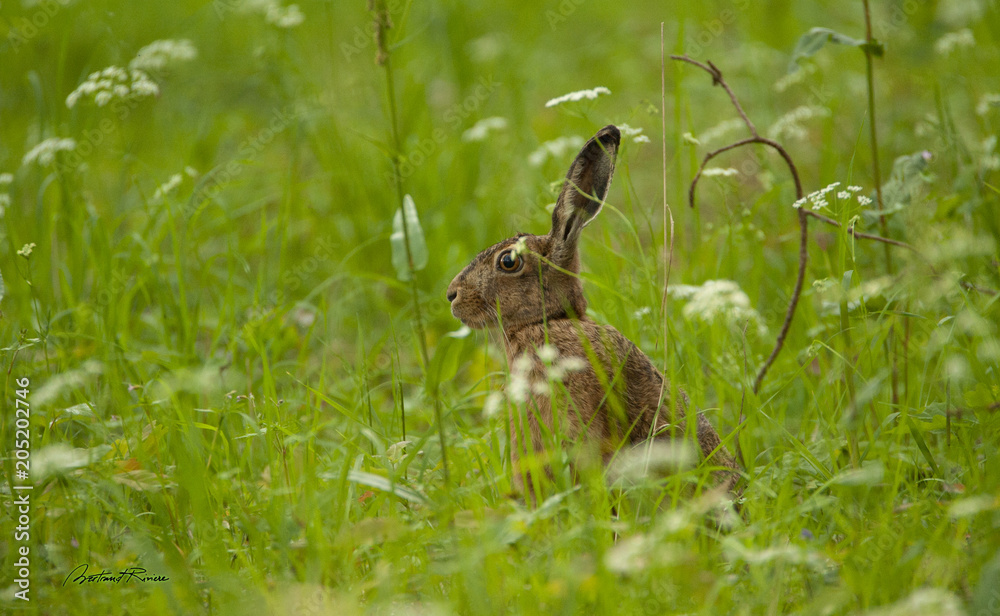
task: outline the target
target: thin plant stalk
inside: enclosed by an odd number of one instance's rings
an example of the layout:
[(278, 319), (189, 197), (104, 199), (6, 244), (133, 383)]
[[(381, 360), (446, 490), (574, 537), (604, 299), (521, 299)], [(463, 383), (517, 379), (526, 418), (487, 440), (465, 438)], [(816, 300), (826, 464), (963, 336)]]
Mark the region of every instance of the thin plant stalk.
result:
[[(400, 169), (401, 145), (393, 74), (390, 53), (386, 40), (385, 34), (390, 26), (388, 11), (383, 1), (374, 1), (370, 6), (374, 13), (377, 49), (376, 62), (384, 68), (393, 147), (392, 160), (394, 182), (396, 190), (398, 207), (403, 210), (404, 194)], [(403, 225), (404, 243), (411, 291), (413, 296), (415, 322), (421, 354), (425, 370), (429, 367), (429, 356), (418, 291), (416, 275), (411, 248), (409, 229), (403, 211)]]
[[(404, 208), (404, 195), (400, 170), (401, 142), (396, 108), (394, 83), (390, 53), (386, 40), (386, 31), (391, 27), (388, 10), (383, 0), (372, 0), (368, 7), (373, 11), (375, 23), (376, 63), (385, 68), (386, 88), (391, 128), (393, 149), (392, 157), (393, 173), (399, 207), (403, 214), (403, 232), (410, 286), (413, 298), (415, 325), (425, 373), (430, 367), (430, 362), (418, 291), (416, 275), (410, 242), (410, 236)], [(445, 486), (450, 485), (450, 477), (447, 455), (447, 448), (440, 402), (436, 391), (433, 391), (435, 419), (438, 426)]]
[[(878, 152), (878, 144), (874, 94), (874, 69), (873, 52), (875, 43), (873, 37), (869, 0), (863, 0), (866, 44), (863, 49), (866, 61), (867, 95), (873, 178), (875, 184), (876, 198), (879, 214), (880, 231), (883, 236), (888, 238), (888, 228), (883, 200), (881, 175)], [(890, 324), (888, 339), (891, 368), (891, 394), (893, 406), (897, 406), (899, 401), (898, 386), (898, 357), (897, 344), (894, 325)], [(885, 258), (887, 273), (892, 277), (894, 270), (890, 248), (888, 244), (884, 244)]]

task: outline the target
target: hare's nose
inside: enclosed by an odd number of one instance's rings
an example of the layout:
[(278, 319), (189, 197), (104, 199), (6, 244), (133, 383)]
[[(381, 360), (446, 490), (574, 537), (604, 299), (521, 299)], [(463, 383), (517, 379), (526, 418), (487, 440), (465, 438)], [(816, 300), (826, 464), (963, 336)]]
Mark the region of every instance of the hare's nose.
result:
[(457, 291), (453, 290), (448, 290), (447, 294), (447, 298), (449, 302), (449, 303), (454, 301), (457, 296)]

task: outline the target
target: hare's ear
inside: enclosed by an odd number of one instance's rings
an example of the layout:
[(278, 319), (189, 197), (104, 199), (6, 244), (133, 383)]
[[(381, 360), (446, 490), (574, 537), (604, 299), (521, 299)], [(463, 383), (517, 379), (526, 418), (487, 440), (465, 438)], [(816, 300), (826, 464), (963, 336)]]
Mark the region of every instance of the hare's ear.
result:
[(581, 229), (594, 218), (602, 208), (612, 180), (617, 152), (620, 142), (620, 130), (612, 124), (602, 129), (583, 146), (570, 168), (553, 212), (551, 236), (553, 243), (553, 253), (550, 258), (558, 265), (563, 266), (573, 259)]

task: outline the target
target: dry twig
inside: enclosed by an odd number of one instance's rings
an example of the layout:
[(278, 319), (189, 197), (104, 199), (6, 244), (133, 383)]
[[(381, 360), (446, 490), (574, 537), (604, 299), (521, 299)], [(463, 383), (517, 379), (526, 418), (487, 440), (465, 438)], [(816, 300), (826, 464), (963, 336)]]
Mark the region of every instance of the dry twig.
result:
[[(752, 122), (742, 108), (737, 98), (723, 77), (720, 70), (710, 61), (706, 64), (696, 61), (685, 55), (671, 55), (672, 59), (694, 65), (709, 73), (713, 79), (713, 85), (720, 85), (728, 94), (732, 103), (749, 130), (752, 136), (707, 153), (689, 188), (689, 205), (694, 208), (696, 187), (706, 166), (713, 158), (727, 151), (746, 145), (756, 143), (772, 148), (783, 158), (794, 180), (797, 200), (804, 196), (797, 169), (789, 154), (779, 143), (761, 136)], [(801, 208), (797, 211), (800, 228), (799, 265), (795, 286), (788, 306), (783, 324), (771, 353), (758, 373), (752, 390), (757, 393), (763, 380), (771, 366), (782, 349), (799, 301), (803, 284), (808, 256), (808, 224), (806, 211)]]

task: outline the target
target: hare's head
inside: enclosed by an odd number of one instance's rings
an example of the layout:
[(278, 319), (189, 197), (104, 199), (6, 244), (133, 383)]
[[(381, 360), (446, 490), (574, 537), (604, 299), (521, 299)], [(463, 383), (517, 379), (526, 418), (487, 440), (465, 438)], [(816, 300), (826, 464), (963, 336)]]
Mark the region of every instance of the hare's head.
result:
[(453, 315), (470, 327), (477, 328), (502, 323), (505, 329), (512, 329), (552, 319), (584, 316), (586, 308), (579, 273), (578, 241), (582, 228), (600, 212), (612, 179), (621, 134), (617, 127), (609, 124), (586, 143), (570, 167), (553, 212), (551, 231), (546, 235), (521, 234), (500, 242), (482, 252), (453, 279), (446, 292)]

